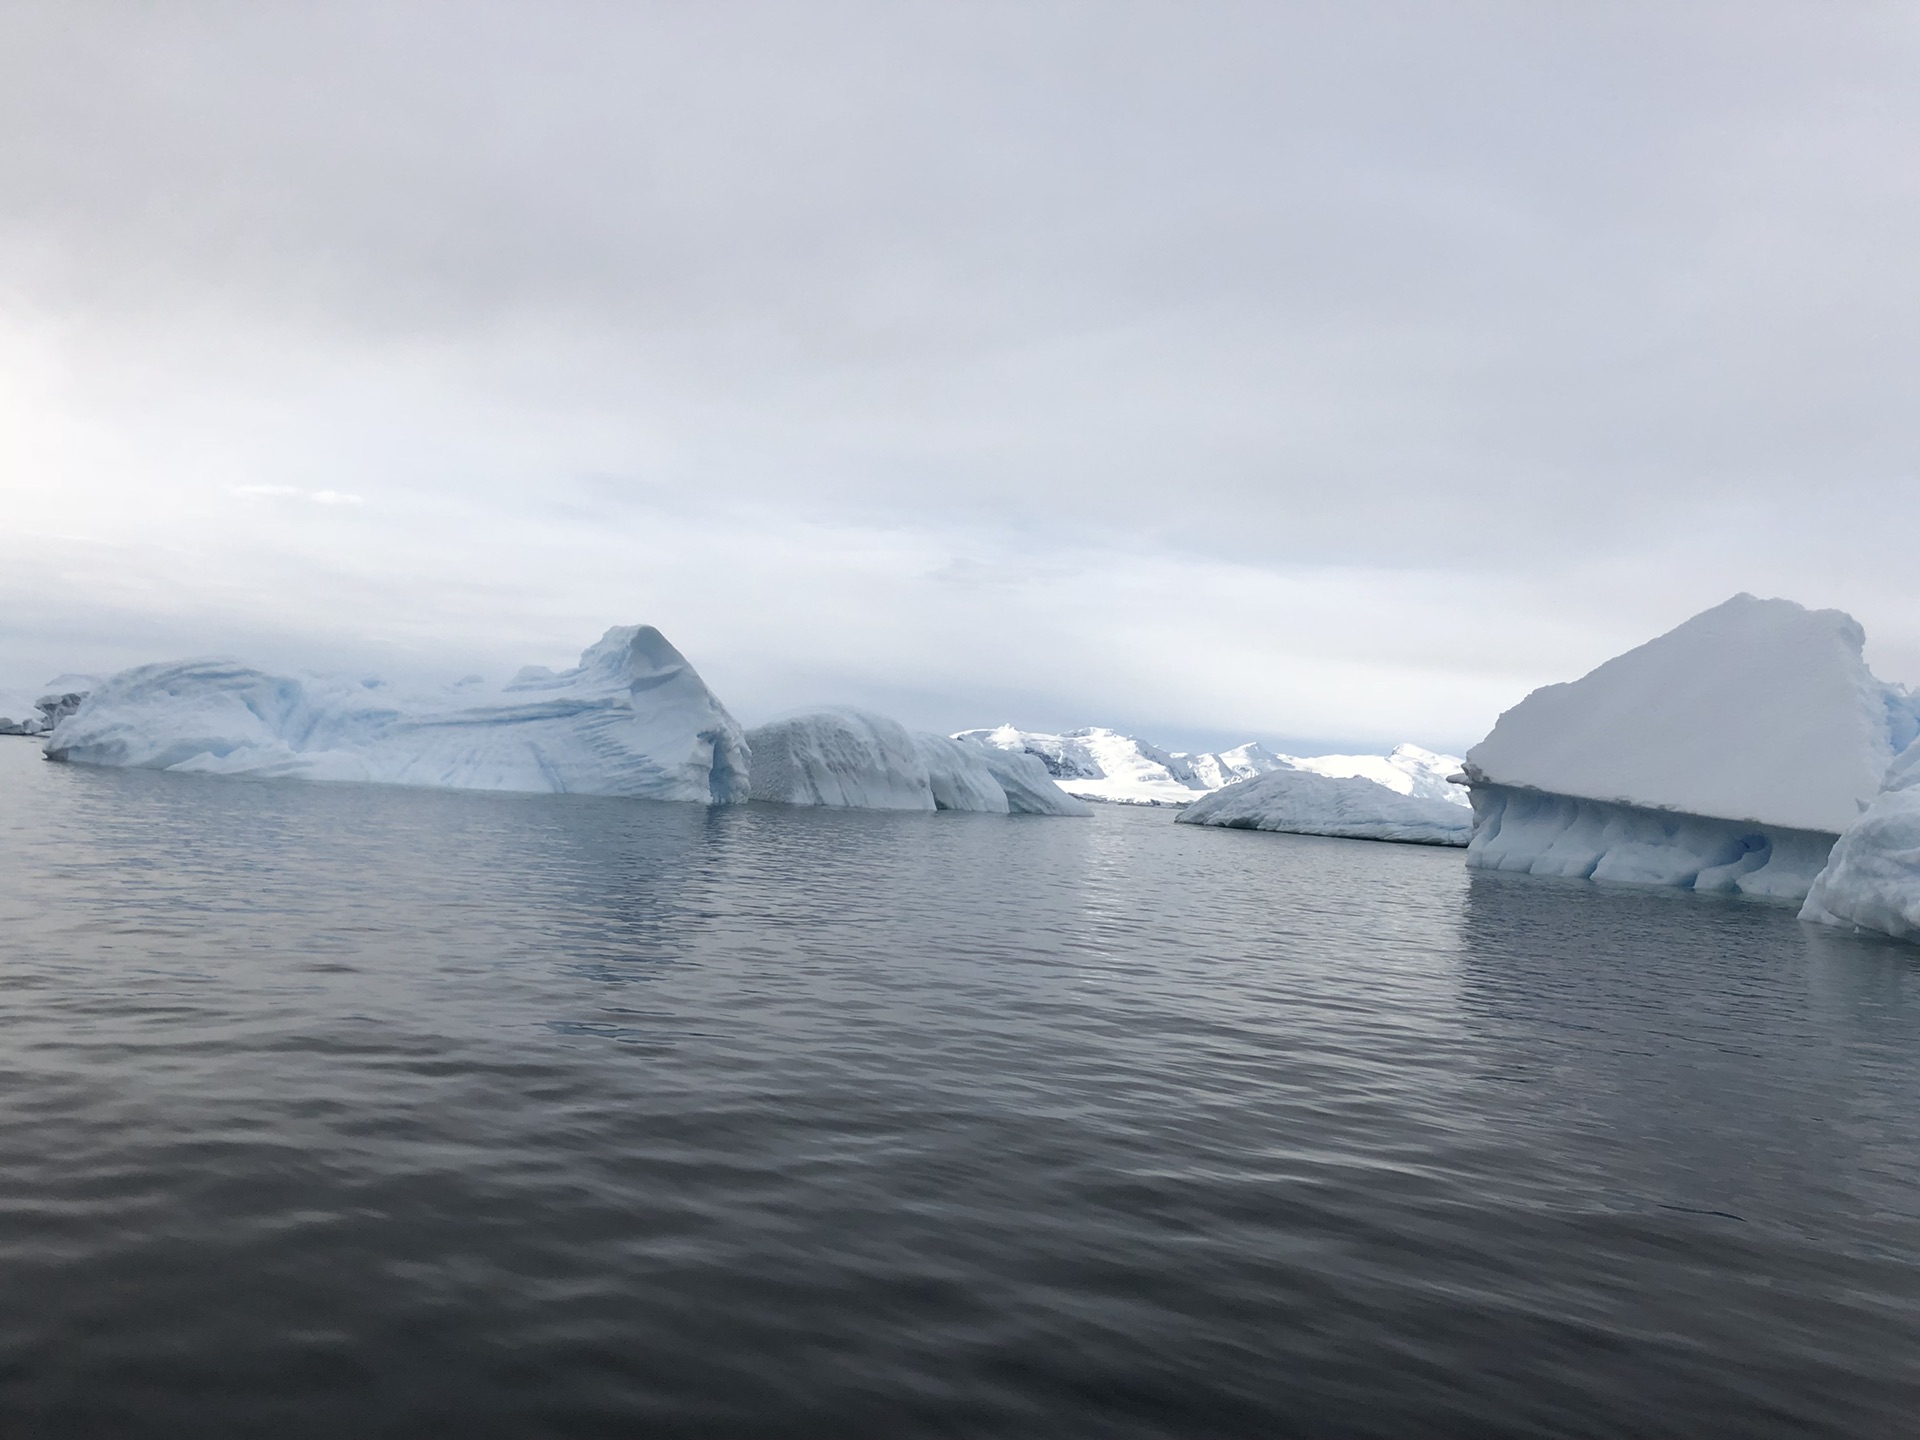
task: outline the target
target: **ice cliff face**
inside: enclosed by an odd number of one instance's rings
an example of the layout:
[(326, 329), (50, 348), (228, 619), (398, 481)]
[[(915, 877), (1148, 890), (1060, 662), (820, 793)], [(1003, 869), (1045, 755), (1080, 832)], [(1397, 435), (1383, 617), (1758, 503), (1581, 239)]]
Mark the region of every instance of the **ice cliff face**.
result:
[(1476, 818), (1469, 866), (1750, 893), (1797, 900), (1805, 896), (1836, 835), (1853, 821), (1895, 752), (1920, 731), (1920, 707), (1904, 689), (1876, 680), (1862, 660), (1864, 636), (1858, 624), (1841, 612), (1740, 595), (1569, 683), (1544, 687), (1501, 716), (1492, 733), (1465, 757)]
[(1899, 938), (1920, 941), (1920, 741), (1914, 742), (1893, 763), (1876, 798), (1833, 847), (1825, 867), (1816, 878), (1800, 914), (1802, 919), (1880, 931)]
[(190, 661), (138, 667), (107, 679), (47, 737), (48, 757), (80, 763), (201, 772), (493, 790), (600, 794), (719, 803), (744, 801), (748, 793), (748, 755), (741, 729), (681, 654), (653, 626), (614, 627), (568, 671), (529, 667), (496, 691), (470, 685), (426, 697), (401, 697), (383, 686), (274, 675), (231, 661)]
[(1194, 754), (1167, 751), (1146, 741), (1098, 726), (1059, 734), (1023, 731), (1005, 724), (995, 729), (965, 731), (958, 738), (1037, 758), (1063, 790), (1081, 798), (1118, 803), (1184, 805), (1222, 787), (1280, 770), (1302, 770), (1334, 777), (1364, 777), (1401, 794), (1466, 806), (1466, 792), (1447, 783), (1447, 776), (1460, 770), (1460, 759), (1401, 744), (1389, 755), (1330, 755), (1303, 757), (1278, 754), (1253, 741), (1226, 751)]
[(910, 732), (888, 717), (849, 707), (830, 707), (781, 717), (748, 733), (752, 753), (752, 798), (789, 804), (874, 809), (971, 811), (980, 813), (1069, 815), (1086, 813), (1085, 807), (1058, 789), (1038, 761), (945, 736)]
[(1468, 811), (1459, 804), (1407, 795), (1365, 778), (1329, 776), (1303, 770), (1277, 770), (1227, 786), (1199, 799), (1176, 816), (1178, 823), (1463, 847), (1467, 844), (1473, 821)]

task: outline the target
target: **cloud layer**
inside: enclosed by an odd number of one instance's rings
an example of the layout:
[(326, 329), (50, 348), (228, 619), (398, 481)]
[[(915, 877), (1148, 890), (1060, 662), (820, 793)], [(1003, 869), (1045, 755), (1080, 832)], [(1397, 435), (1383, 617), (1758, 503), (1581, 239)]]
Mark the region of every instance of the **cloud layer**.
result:
[(1567, 677), (1740, 588), (1852, 609), (1884, 674), (1920, 682), (1912, 539), (1920, 512), (1920, 171), (1920, 25), (1909, 7), (1362, 5), (14, 6), (0, 70), (0, 681), (219, 648), (286, 663), (459, 668), (564, 660), (613, 622), (658, 622), (745, 715), (830, 698), (886, 705), (920, 725), (1120, 721), (1174, 739), (1223, 733), (1462, 743), (1533, 684)]

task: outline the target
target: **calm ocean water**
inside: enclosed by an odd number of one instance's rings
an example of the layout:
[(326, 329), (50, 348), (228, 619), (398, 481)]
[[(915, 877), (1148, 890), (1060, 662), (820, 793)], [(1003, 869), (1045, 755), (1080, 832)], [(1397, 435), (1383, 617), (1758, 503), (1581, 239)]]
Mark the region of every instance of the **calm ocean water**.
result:
[(1175, 827), (1168, 812), (1105, 808), (1088, 821), (840, 813), (230, 781), (50, 765), (17, 739), (0, 753), (0, 1434), (27, 1435), (1915, 1435), (1920, 1416), (1920, 948), (1819, 932), (1765, 905), (1466, 874), (1459, 852)]

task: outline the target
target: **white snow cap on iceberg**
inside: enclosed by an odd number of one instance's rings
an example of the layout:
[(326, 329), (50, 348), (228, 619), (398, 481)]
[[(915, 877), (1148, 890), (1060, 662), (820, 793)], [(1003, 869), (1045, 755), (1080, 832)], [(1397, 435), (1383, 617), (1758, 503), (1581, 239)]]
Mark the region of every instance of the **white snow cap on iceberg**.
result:
[(1466, 846), (1471, 832), (1472, 814), (1458, 804), (1403, 794), (1367, 778), (1329, 776), (1303, 770), (1277, 770), (1220, 789), (1196, 801), (1175, 818), (1180, 823), (1436, 845)]
[(1891, 765), (1878, 796), (1854, 824), (1842, 834), (1813, 885), (1799, 916), (1803, 919), (1875, 930), (1900, 938), (1920, 941), (1920, 743), (1917, 739)]
[(377, 682), (356, 683), (274, 675), (231, 661), (203, 660), (141, 666), (106, 679), (47, 739), (49, 758), (100, 765), (470, 789), (597, 794), (722, 803), (746, 800), (748, 757), (740, 728), (682, 655), (652, 626), (614, 627), (566, 672), (531, 666), (497, 689), (467, 684), (425, 697), (402, 697)]
[(1916, 697), (1874, 678), (1861, 657), (1865, 635), (1853, 618), (1837, 610), (1808, 610), (1790, 601), (1740, 595), (1601, 665), (1578, 681), (1539, 688), (1499, 718), (1492, 732), (1466, 755), (1467, 773), (1476, 781), (1590, 800), (1807, 831), (1839, 832), (1853, 822), (1897, 750), (1914, 738)]

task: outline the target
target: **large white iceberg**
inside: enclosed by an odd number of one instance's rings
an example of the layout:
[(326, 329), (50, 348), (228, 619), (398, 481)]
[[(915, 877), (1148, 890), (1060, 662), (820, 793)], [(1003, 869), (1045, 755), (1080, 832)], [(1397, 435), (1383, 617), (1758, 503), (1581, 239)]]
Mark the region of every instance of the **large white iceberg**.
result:
[(1278, 770), (1303, 770), (1336, 777), (1362, 776), (1399, 793), (1466, 806), (1467, 798), (1461, 788), (1447, 784), (1447, 777), (1459, 770), (1461, 759), (1402, 744), (1388, 755), (1354, 754), (1299, 756), (1275, 753), (1253, 741), (1219, 752), (1190, 753), (1166, 750), (1150, 742), (1106, 727), (1090, 727), (1062, 733), (1024, 731), (1011, 725), (961, 732), (956, 738), (1037, 758), (1062, 789), (1082, 799), (1115, 803), (1182, 806), (1225, 786)]
[(1334, 777), (1301, 770), (1278, 770), (1224, 787), (1196, 801), (1176, 816), (1179, 823), (1424, 844), (1466, 846), (1472, 827), (1472, 815), (1458, 804), (1406, 795), (1363, 777)]
[(652, 626), (612, 628), (568, 671), (529, 666), (496, 690), (475, 681), (428, 696), (403, 696), (383, 685), (275, 675), (230, 661), (191, 661), (136, 667), (102, 682), (47, 738), (48, 757), (80, 763), (172, 770), (472, 789), (616, 795), (716, 803), (743, 801), (748, 797), (748, 754), (741, 729), (681, 654)]
[(932, 811), (937, 807), (928, 771), (910, 732), (888, 717), (850, 707), (833, 707), (782, 716), (747, 733), (753, 755), (751, 798), (788, 804), (851, 808)]
[(752, 798), (796, 805), (919, 811), (944, 810), (995, 813), (1066, 815), (1087, 813), (1085, 807), (1054, 786), (1040, 762), (1027, 755), (1008, 755), (964, 740), (910, 731), (888, 717), (852, 707), (829, 707), (782, 716), (748, 733), (752, 753)]
[(1835, 839), (1874, 793), (1890, 759), (1920, 731), (1917, 697), (1873, 677), (1862, 657), (1864, 632), (1847, 614), (1743, 594), (1606, 663), (1576, 682), (1543, 687), (1502, 715), (1490, 735), (1465, 756), (1476, 825), (1467, 863), (1477, 868), (1720, 890), (1799, 900), (1805, 896)]
[(1842, 834), (1813, 885), (1800, 914), (1803, 919), (1876, 930), (1904, 939), (1920, 940), (1920, 741), (1914, 742), (1891, 765), (1879, 794), (1856, 822)]

